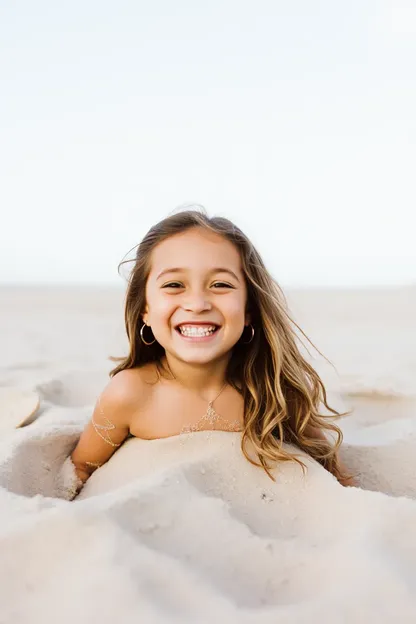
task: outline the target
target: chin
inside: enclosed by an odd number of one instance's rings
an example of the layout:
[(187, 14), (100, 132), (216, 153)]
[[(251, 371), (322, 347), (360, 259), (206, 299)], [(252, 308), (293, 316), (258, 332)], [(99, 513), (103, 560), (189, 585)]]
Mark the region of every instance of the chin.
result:
[(182, 353), (184, 354), (176, 354), (176, 357), (181, 360), (188, 363), (202, 364), (206, 363), (207, 364), (215, 360), (220, 356), (214, 354), (208, 355), (210, 354)]
[(211, 363), (216, 360), (219, 360), (225, 357), (229, 350), (223, 351), (213, 351), (209, 352), (208, 349), (205, 353), (201, 350), (202, 351), (198, 353), (194, 351), (192, 352), (188, 351), (178, 352), (174, 354), (177, 357), (183, 361), (188, 363), (203, 364), (207, 364)]

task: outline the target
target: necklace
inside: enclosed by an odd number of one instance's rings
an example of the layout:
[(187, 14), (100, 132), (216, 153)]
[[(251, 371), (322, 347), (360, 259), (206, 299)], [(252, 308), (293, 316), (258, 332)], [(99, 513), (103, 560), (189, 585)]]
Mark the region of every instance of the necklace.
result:
[(214, 401), (218, 399), (218, 398), (225, 388), (227, 384), (227, 382), (225, 382), (225, 383), (215, 398), (210, 401), (209, 401), (207, 409), (205, 414), (202, 418), (202, 420), (208, 420), (209, 424), (214, 424), (216, 420), (220, 417), (218, 413), (216, 411), (213, 406)]
[(208, 423), (212, 432), (212, 427), (215, 423), (219, 423), (222, 430), (231, 431), (241, 431), (241, 424), (237, 419), (232, 422), (218, 414), (213, 406), (213, 405), (225, 388), (227, 384), (227, 381), (213, 400), (209, 401), (206, 413), (195, 423), (183, 426), (180, 432), (181, 434), (194, 432), (202, 430), (206, 428), (206, 423)]

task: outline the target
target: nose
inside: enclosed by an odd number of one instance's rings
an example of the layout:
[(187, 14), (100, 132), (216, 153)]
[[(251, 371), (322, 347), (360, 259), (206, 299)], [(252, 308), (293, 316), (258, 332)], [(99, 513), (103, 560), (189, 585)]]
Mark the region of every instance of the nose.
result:
[(191, 292), (189, 291), (182, 305), (184, 309), (192, 312), (199, 313), (211, 309), (212, 306), (204, 291), (195, 291)]

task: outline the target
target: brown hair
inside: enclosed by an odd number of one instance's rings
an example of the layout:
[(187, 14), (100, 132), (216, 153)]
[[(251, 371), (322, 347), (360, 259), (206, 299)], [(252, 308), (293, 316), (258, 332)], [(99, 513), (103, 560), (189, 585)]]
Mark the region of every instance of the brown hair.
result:
[[(204, 209), (198, 205), (198, 209), (185, 210), (172, 214), (152, 227), (137, 247), (135, 259), (122, 261), (117, 268), (128, 262), (133, 262), (125, 298), (125, 325), (130, 347), (126, 358), (110, 358), (121, 363), (109, 373), (112, 377), (122, 370), (139, 367), (152, 361), (157, 365), (165, 351), (157, 341), (148, 347), (140, 340), (140, 330), (143, 324), (141, 316), (145, 307), (145, 288), (150, 269), (151, 252), (158, 244), (169, 237), (195, 227), (205, 228), (222, 236), (233, 243), (240, 253), (247, 286), (247, 305), (255, 331), (253, 341), (246, 345), (238, 341), (233, 348), (226, 375), (228, 383), (238, 390), (244, 399), (245, 423), (242, 439), (242, 451), (250, 463), (263, 468), (273, 481), (269, 462), (296, 460), (305, 472), (305, 464), (283, 447), (283, 443), (292, 444), (303, 450), (338, 478), (348, 478), (341, 469), (337, 453), (343, 439), (342, 430), (327, 419), (344, 416), (350, 412), (340, 413), (328, 405), (325, 387), (317, 372), (302, 356), (298, 346), (294, 325), (314, 348), (319, 351), (289, 315), (286, 299), (281, 289), (267, 270), (258, 252), (244, 233), (226, 217), (208, 217)], [(333, 431), (338, 439), (332, 445), (326, 436), (311, 435), (311, 429)], [(260, 463), (250, 458), (245, 448), (247, 438), (251, 441)], [(321, 402), (333, 416), (319, 414)]]

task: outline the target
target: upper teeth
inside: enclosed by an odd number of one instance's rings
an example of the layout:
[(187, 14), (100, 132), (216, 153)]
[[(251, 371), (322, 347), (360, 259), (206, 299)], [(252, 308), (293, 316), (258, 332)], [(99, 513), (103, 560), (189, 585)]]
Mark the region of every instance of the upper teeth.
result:
[(178, 327), (180, 331), (183, 335), (198, 335), (196, 336), (204, 335), (208, 335), (213, 332), (217, 328), (214, 326), (204, 326), (182, 325)]

